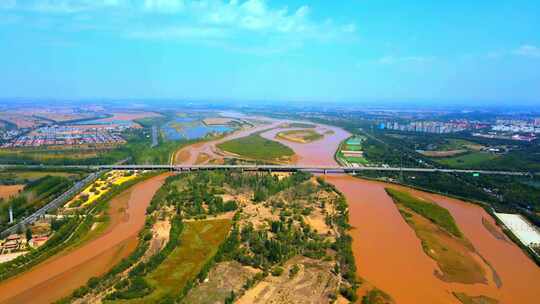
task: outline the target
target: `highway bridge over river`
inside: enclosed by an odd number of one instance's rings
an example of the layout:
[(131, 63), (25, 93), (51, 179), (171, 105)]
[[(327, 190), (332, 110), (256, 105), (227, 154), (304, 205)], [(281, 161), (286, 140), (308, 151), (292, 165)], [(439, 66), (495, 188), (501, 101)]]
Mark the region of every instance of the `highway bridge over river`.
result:
[(420, 167), (400, 167), (378, 166), (356, 167), (334, 166), (287, 165), (160, 165), (156, 164), (136, 165), (129, 165), (120, 164), (116, 165), (74, 165), (58, 166), (24, 165), (0, 165), (0, 169), (18, 168), (33, 169), (79, 169), (100, 171), (101, 170), (151, 170), (184, 171), (223, 170), (236, 170), (249, 171), (272, 172), (294, 172), (301, 171), (313, 173), (332, 174), (355, 174), (363, 171), (396, 172), (438, 173), (482, 174), (487, 175), (529, 176), (540, 174), (531, 172), (517, 171), (474, 170), (466, 169), (418, 168)]
[(0, 237), (15, 233), (19, 228), (32, 223), (51, 210), (57, 208), (65, 203), (84, 188), (91, 183), (102, 173), (109, 170), (160, 170), (184, 172), (211, 170), (238, 170), (254, 172), (299, 172), (299, 171), (322, 174), (356, 174), (363, 171), (396, 172), (439, 173), (450, 173), (473, 174), (520, 176), (528, 176), (539, 175), (540, 173), (509, 171), (472, 170), (450, 169), (426, 168), (389, 167), (385, 166), (375, 167), (355, 167), (333, 166), (314, 166), (292, 165), (130, 165), (119, 164), (115, 165), (67, 165), (63, 166), (37, 165), (0, 165), (0, 169), (31, 169), (50, 170), (73, 169), (79, 169), (95, 171), (84, 179), (76, 183), (72, 188), (32, 214), (10, 227), (0, 232)]

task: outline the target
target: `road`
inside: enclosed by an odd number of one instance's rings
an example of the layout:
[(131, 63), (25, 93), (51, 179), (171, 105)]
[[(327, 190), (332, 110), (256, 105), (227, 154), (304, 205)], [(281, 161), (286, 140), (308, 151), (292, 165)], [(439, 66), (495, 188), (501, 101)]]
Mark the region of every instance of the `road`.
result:
[[(64, 169), (105, 170), (160, 170), (181, 171), (204, 170), (222, 170), (235, 169), (249, 171), (271, 171), (288, 172), (303, 171), (315, 173), (335, 174), (354, 173), (365, 171), (409, 172), (428, 173), (451, 173), (497, 175), (520, 176), (540, 175), (540, 173), (536, 173), (520, 171), (500, 171), (460, 169), (425, 168), (403, 167), (357, 167), (335, 166), (311, 166), (289, 165), (160, 165), (156, 164), (142, 165), (126, 165), (119, 164), (115, 165), (92, 165), (94, 166), (80, 165), (52, 166), (34, 166), (28, 165), (23, 167), (27, 169), (45, 168)], [(20, 168), (22, 167), (17, 165), (0, 165), (0, 169)]]
[(97, 177), (103, 172), (99, 171), (90, 174), (82, 180), (74, 184), (70, 189), (59, 196), (29, 216), (12, 226), (6, 229), (0, 233), (0, 237), (4, 237), (10, 234), (15, 233), (20, 225), (24, 226), (32, 223), (44, 215), (49, 211), (58, 207), (64, 204), (76, 194), (83, 190), (85, 187), (97, 179)]

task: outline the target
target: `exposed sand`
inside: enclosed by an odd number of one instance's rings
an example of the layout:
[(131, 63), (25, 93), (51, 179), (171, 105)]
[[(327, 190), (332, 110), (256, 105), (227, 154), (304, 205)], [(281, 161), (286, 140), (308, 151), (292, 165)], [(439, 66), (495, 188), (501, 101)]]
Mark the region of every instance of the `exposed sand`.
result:
[(17, 195), (24, 187), (24, 185), (0, 185), (0, 199), (5, 199), (5, 200), (9, 199), (9, 198)]

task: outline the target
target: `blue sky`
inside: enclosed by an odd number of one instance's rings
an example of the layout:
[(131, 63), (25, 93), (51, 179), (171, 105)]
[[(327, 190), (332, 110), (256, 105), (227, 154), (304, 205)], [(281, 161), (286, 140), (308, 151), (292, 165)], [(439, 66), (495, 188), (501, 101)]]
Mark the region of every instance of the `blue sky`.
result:
[(483, 103), (540, 103), (540, 0), (415, 1), (397, 0), (341, 0), (337, 1), (277, 0), (0, 0), (0, 97), (63, 98), (167, 98), (217, 100), (288, 100), (318, 102), (330, 101), (369, 102), (381, 100)]

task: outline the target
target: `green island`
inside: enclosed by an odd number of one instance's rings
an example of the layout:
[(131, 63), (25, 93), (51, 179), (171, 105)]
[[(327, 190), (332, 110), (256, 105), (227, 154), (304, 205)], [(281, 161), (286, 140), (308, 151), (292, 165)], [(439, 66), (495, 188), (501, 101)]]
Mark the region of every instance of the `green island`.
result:
[(307, 129), (303, 130), (289, 130), (280, 132), (276, 134), (276, 138), (282, 139), (294, 142), (303, 143), (309, 143), (318, 140), (322, 139), (324, 136), (320, 134), (313, 130)]
[(387, 193), (395, 202), (401, 215), (408, 225), (412, 228), (422, 244), (423, 251), (437, 263), (441, 272), (437, 272), (437, 276), (443, 280), (449, 282), (457, 282), (466, 284), (483, 283), (487, 282), (485, 270), (477, 261), (481, 258), (472, 245), (463, 235), (457, 226), (453, 218), (448, 211), (432, 202), (415, 197), (406, 192), (388, 188), (386, 188)]
[(294, 151), (290, 148), (278, 142), (266, 139), (261, 136), (260, 133), (255, 133), (248, 136), (231, 140), (217, 145), (218, 148), (224, 151), (235, 154), (248, 159), (267, 161), (287, 161), (294, 155)]
[[(244, 173), (235, 171), (211, 171), (170, 176), (155, 194), (148, 208), (145, 229), (139, 233), (139, 245), (131, 255), (102, 277), (89, 279), (89, 283), (58, 303), (101, 300), (105, 303), (231, 303), (236, 300), (249, 301), (260, 294), (262, 287), (266, 287), (266, 293), (283, 302), (296, 302), (300, 299), (312, 302), (330, 302), (341, 299), (356, 300), (356, 269), (348, 232), (347, 205), (344, 199), (333, 187), (322, 180), (305, 173), (279, 174)], [(160, 249), (154, 245), (162, 233), (157, 228), (167, 223), (169, 230), (165, 235), (166, 245)], [(297, 292), (300, 287), (307, 288), (305, 292)]]

